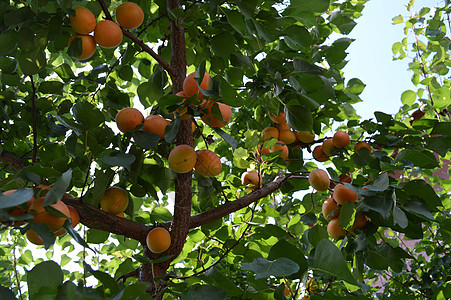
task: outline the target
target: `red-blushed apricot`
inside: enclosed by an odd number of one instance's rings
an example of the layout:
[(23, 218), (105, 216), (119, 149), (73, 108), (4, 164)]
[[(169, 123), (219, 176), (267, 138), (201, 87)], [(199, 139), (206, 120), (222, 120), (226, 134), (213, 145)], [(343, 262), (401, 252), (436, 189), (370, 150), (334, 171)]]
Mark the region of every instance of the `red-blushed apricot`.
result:
[[(179, 107), (174, 111), (174, 115), (178, 114), (177, 113), (180, 115), (180, 119), (183, 120), (187, 119), (191, 117), (191, 115), (187, 114), (187, 109), (186, 107), (182, 109)], [(175, 94), (180, 97), (185, 97), (182, 101), (183, 104), (186, 100), (187, 99), (186, 96), (185, 92), (183, 90)]]
[(104, 48), (114, 48), (118, 46), (122, 42), (123, 34), (121, 28), (114, 22), (110, 20), (102, 20), (97, 23), (94, 30), (94, 39), (96, 43), (100, 46)]
[(341, 131), (337, 131), (334, 135), (332, 139), (333, 139), (333, 145), (337, 148), (343, 148), (350, 144), (350, 137), (347, 132)]
[(144, 13), (140, 6), (133, 2), (124, 2), (118, 6), (115, 11), (115, 15), (117, 23), (122, 27), (131, 30), (138, 28), (142, 23), (144, 19)]
[[(206, 104), (205, 108), (206, 112), (201, 118), (204, 122), (212, 127), (217, 127), (221, 128), (227, 125), (230, 121), (232, 117), (232, 111), (230, 106), (219, 102), (210, 101)], [(221, 113), (222, 117), (224, 121), (217, 118), (213, 114), (211, 111), (213, 109), (213, 105), (215, 105), (215, 103), (217, 104)]]
[(117, 215), (125, 211), (129, 203), (129, 199), (127, 191), (119, 187), (114, 186), (107, 188), (100, 202), (101, 209), (107, 212), (112, 214)]
[(287, 298), (290, 294), (291, 293), (290, 290), (289, 286), (286, 284), (285, 283), (284, 294)]
[(146, 241), (147, 247), (154, 253), (161, 253), (165, 251), (170, 247), (171, 243), (171, 238), (170, 234), (165, 228), (161, 227), (157, 227), (153, 229), (147, 234)]
[[(31, 197), (26, 203), (22, 203), (21, 205), (14, 206), (16, 207), (7, 208), (6, 211), (10, 216), (15, 217), (21, 216), (23, 214), (27, 212), (30, 206), (34, 199), (34, 197)], [(2, 193), (4, 197), (5, 196), (8, 196), (16, 192), (16, 189), (12, 189), (14, 190), (9, 190)], [(14, 224), (17, 225), (17, 222)]]
[(262, 185), (262, 178), (260, 174), (256, 171), (247, 171), (242, 174), (241, 179), (243, 185), (251, 185), (249, 188), (249, 189), (254, 190)]
[(128, 130), (134, 130), (136, 127), (144, 122), (144, 117), (143, 115), (138, 109), (130, 107), (126, 107), (126, 108), (121, 109), (117, 114), (115, 118), (116, 123), (119, 130), (124, 133)]
[(279, 140), (283, 142), (288, 145), (293, 143), (296, 141), (296, 137), (294, 132), (290, 130), (279, 130)]
[(222, 164), (220, 159), (218, 155), (214, 152), (210, 150), (204, 149), (205, 150), (200, 150), (196, 152), (197, 158), (196, 163), (194, 167), (197, 172), (204, 176), (211, 177), (218, 176), (221, 172), (222, 168)]
[(271, 137), (278, 140), (279, 136), (279, 131), (277, 128), (273, 127), (267, 127), (262, 130), (261, 134), (263, 137), (265, 141), (270, 139)]
[(73, 228), (75, 228), (78, 223), (79, 223), (80, 219), (80, 217), (76, 209), (73, 207), (69, 205), (66, 206), (69, 208), (70, 213), (70, 217), (72, 221), (71, 223)]
[(289, 155), (289, 151), (288, 148), (284, 142), (280, 141), (279, 140), (276, 144), (271, 147), (270, 152), (275, 152), (281, 150), (282, 150), (282, 153), (279, 155), (285, 160), (287, 160)]
[(372, 151), (371, 146), (367, 143), (363, 141), (359, 141), (361, 142), (357, 142), (354, 147), (354, 151), (357, 152), (362, 148), (367, 148), (370, 154), (371, 154)]
[(323, 148), (321, 145), (319, 145), (315, 147), (312, 154), (314, 158), (314, 159), (320, 162), (324, 162), (328, 160), (329, 158), (329, 156), (328, 155), (324, 153)]
[(38, 236), (36, 232), (30, 229), (28, 230), (27, 230), (25, 234), (28, 241), (36, 245), (44, 245), (44, 243), (42, 239)]
[(186, 173), (191, 171), (194, 167), (196, 163), (197, 157), (196, 152), (192, 147), (188, 145), (183, 144), (179, 145), (172, 149), (168, 157), (169, 166), (174, 172), (179, 173)]
[(269, 115), (270, 119), (275, 123), (279, 124), (286, 123), (286, 114), (284, 112), (280, 112), (278, 116), (276, 116), (272, 114)]
[(344, 237), (346, 235), (346, 231), (342, 228), (339, 225), (339, 218), (335, 218), (331, 220), (330, 220), (327, 227), (327, 231), (330, 237), (331, 237), (336, 240), (337, 240)]
[(358, 198), (358, 194), (352, 190), (347, 188), (344, 184), (339, 184), (335, 186), (333, 193), (333, 197), (335, 201), (341, 205), (346, 201), (355, 202)]
[(343, 183), (351, 183), (352, 181), (352, 177), (348, 174), (341, 174), (339, 177), (339, 181)]
[(360, 214), (356, 216), (353, 224), (350, 230), (348, 230), (352, 232), (357, 229), (361, 230), (365, 227), (367, 222), (367, 218), (365, 214), (364, 213), (360, 213)]
[(66, 219), (70, 217), (70, 213), (69, 209), (63, 202), (59, 200), (54, 204), (50, 205), (53, 208), (57, 210), (61, 213), (67, 217), (63, 217), (57, 216), (46, 210), (43, 206), (45, 197), (41, 197), (34, 200), (31, 204), (29, 210), (30, 214), (34, 216), (33, 222), (46, 224), (50, 231), (56, 232), (61, 229)]
[(335, 149), (334, 145), (333, 144), (333, 139), (331, 138), (327, 138), (329, 139), (324, 140), (322, 144), (322, 149), (324, 153), (328, 156), (332, 155), (331, 154)]
[(296, 134), (297, 139), (301, 142), (307, 144), (311, 143), (314, 141), (315, 135), (307, 131), (297, 131)]
[(321, 169), (317, 169), (313, 170), (309, 173), (308, 180), (311, 186), (315, 189), (319, 191), (327, 191), (329, 187), (330, 181), (330, 180), (329, 176), (327, 172)]
[(76, 34), (72, 35), (68, 42), (68, 46), (69, 48), (71, 44), (74, 39), (81, 39), (82, 43), (82, 52), (79, 57), (74, 57), (79, 60), (85, 60), (90, 58), (95, 53), (96, 49), (96, 43), (94, 39), (91, 35), (85, 35)]
[(88, 34), (94, 30), (96, 26), (96, 19), (93, 13), (88, 9), (84, 7), (76, 7), (72, 9), (76, 10), (75, 11), (75, 16), (69, 16), (71, 26), (73, 30), (80, 34)]
[[(198, 94), (198, 99), (203, 99), (203, 95), (201, 91), (199, 90), (199, 86), (194, 78), (197, 77), (197, 72), (192, 72), (184, 79), (183, 86), (183, 90), (188, 98), (196, 94)], [(200, 85), (200, 88), (204, 90), (208, 90), (209, 88), (209, 81), (211, 77), (211, 75), (207, 72), (205, 72), (202, 81)]]
[[(332, 198), (329, 198), (325, 201), (324, 202), (322, 206), (322, 213), (325, 219), (330, 220), (335, 219), (333, 218), (338, 218), (340, 210), (335, 200), (331, 197)], [(334, 211), (333, 215), (329, 215), (333, 212), (331, 211)]]
[(144, 124), (143, 131), (146, 132), (150, 132), (160, 136), (160, 139), (163, 139), (165, 135), (165, 131), (166, 127), (168, 124), (167, 120), (160, 115), (150, 115), (144, 119)]

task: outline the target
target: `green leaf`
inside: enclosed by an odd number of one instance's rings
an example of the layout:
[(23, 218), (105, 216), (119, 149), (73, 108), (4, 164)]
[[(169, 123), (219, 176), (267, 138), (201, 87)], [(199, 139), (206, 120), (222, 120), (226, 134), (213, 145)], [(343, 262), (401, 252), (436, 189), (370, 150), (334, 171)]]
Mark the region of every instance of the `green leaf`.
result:
[(223, 299), (227, 299), (227, 295), (225, 291), (209, 285), (203, 285), (197, 284), (189, 287), (185, 290), (183, 292), (181, 296), (181, 300), (206, 300), (215, 299), (219, 300)]
[(241, 34), (244, 34), (246, 29), (245, 28), (245, 23), (243, 19), (243, 15), (237, 11), (235, 10), (230, 10), (223, 7), (221, 7), (221, 9), (225, 14), (227, 18), (228, 23), (238, 32)]
[(403, 16), (401, 15), (400, 15), (393, 17), (392, 20), (394, 25), (397, 24), (403, 23)]
[(255, 259), (252, 263), (241, 263), (241, 269), (244, 270), (252, 271), (256, 274), (255, 279), (267, 278), (271, 276), (279, 277), (286, 276), (290, 275), (299, 271), (299, 265), (293, 261), (287, 258), (283, 257), (278, 258), (272, 261), (260, 257)]
[(435, 123), (431, 132), (431, 135), (441, 134), (442, 135), (447, 135), (451, 136), (451, 122), (438, 122), (436, 123)]
[(72, 109), (73, 114), (76, 121), (80, 124), (84, 125), (88, 129), (97, 127), (105, 122), (105, 118), (100, 110), (92, 104), (86, 101), (85, 101), (75, 103)]
[(56, 291), (59, 286), (63, 283), (63, 273), (60, 267), (56, 262), (52, 261), (45, 261), (38, 264), (31, 270), (27, 272), (27, 277), (28, 291), (30, 295), (30, 299), (34, 299), (39, 297), (39, 293), (40, 289), (45, 288), (49, 288)]
[(206, 282), (210, 284), (227, 292), (227, 296), (230, 298), (231, 297), (238, 296), (243, 294), (243, 290), (236, 286), (236, 283), (231, 280), (227, 275), (214, 267), (212, 268), (211, 268), (206, 271), (204, 276), (202, 276)]
[(23, 73), (28, 76), (33, 75), (38, 73), (46, 67), (46, 57), (44, 51), (41, 51), (39, 47), (28, 51), (21, 51), (18, 59), (19, 65)]
[(321, 75), (323, 71), (322, 69), (316, 66), (306, 62), (300, 59), (294, 59), (293, 61), (293, 65), (294, 69), (298, 72), (307, 73), (317, 75)]
[(313, 118), (311, 112), (305, 108), (297, 105), (290, 106), (286, 105), (284, 110), (286, 114), (287, 118), (287, 122), (290, 127), (296, 130), (303, 131), (307, 131), (312, 132), (313, 126)]
[(74, 79), (75, 77), (75, 76), (71, 68), (67, 63), (63, 63), (55, 68), (54, 69), (60, 78), (67, 82), (70, 79)]
[(386, 218), (388, 217), (393, 206), (393, 200), (391, 196), (380, 197), (378, 196), (368, 196), (364, 198), (363, 203), (365, 206), (375, 211), (379, 212), (382, 216)]
[(67, 191), (72, 179), (72, 171), (70, 168), (69, 170), (65, 172), (60, 176), (52, 187), (48, 192), (46, 195), (43, 205), (44, 206), (50, 205), (55, 203), (62, 198), (65, 192)]
[(89, 264), (84, 263), (84, 267), (86, 271), (90, 273), (98, 280), (103, 284), (104, 288), (109, 289), (110, 289), (113, 294), (119, 293), (120, 289), (120, 288), (117, 282), (108, 274), (104, 272), (100, 271), (93, 270)]
[(13, 207), (19, 205), (20, 205), (30, 200), (33, 196), (33, 190), (31, 189), (27, 189), (23, 188), (25, 189), (20, 189), (16, 191), (8, 196), (1, 196), (0, 199), (0, 209)]
[(2, 286), (0, 286), (0, 295), (1, 299), (6, 300), (16, 300), (16, 298), (13, 292), (7, 288)]
[(293, 0), (291, 1), (290, 2), (292, 7), (300, 11), (313, 12), (317, 13), (321, 13), (325, 11), (329, 8), (330, 2), (330, 0)]
[(119, 153), (113, 156), (104, 156), (102, 159), (103, 162), (109, 165), (114, 166), (120, 166), (125, 168), (130, 171), (131, 166), (134, 162), (136, 158), (134, 155), (126, 153)]
[(123, 289), (110, 300), (125, 300), (132, 299), (149, 300), (153, 299), (147, 292), (150, 286), (150, 283), (144, 282), (137, 282), (139, 283), (134, 283), (129, 285)]
[(324, 239), (328, 239), (329, 237), (326, 226), (322, 226), (318, 224), (315, 224), (313, 227), (308, 230), (308, 240), (313, 247), (316, 247), (320, 241)]
[(388, 173), (383, 173), (377, 177), (374, 183), (375, 184), (364, 186), (365, 190), (373, 191), (377, 192), (381, 192), (387, 190), (389, 186), (389, 180)]
[(211, 47), (211, 48), (216, 55), (220, 57), (227, 58), (234, 52), (235, 48), (235, 39), (233, 35), (229, 32), (228, 31), (224, 31), (214, 36), (210, 39)]
[(63, 89), (64, 85), (62, 82), (56, 81), (43, 81), (39, 86), (38, 91), (45, 94), (54, 94), (63, 95)]
[(404, 186), (403, 189), (408, 195), (418, 197), (422, 199), (427, 205), (430, 211), (436, 212), (439, 206), (442, 206), (441, 200), (431, 185), (430, 185), (425, 181), (421, 179), (418, 179), (407, 182)]
[(134, 131), (133, 133), (133, 137), (136, 143), (142, 147), (146, 149), (156, 150), (157, 147), (160, 140), (160, 136), (156, 134), (150, 132)]
[(304, 272), (306, 272), (308, 268), (307, 260), (302, 252), (296, 247), (285, 240), (281, 239), (273, 246), (270, 248), (268, 256), (268, 260), (274, 260), (278, 258), (284, 257), (289, 259), (296, 263), (299, 267), (299, 270), (295, 273), (288, 277), (290, 278), (300, 278)]
[(232, 147), (232, 151), (234, 151), (238, 145), (238, 141), (230, 135), (224, 131), (220, 128), (211, 128), (220, 136)]
[(354, 277), (349, 269), (343, 256), (339, 249), (335, 245), (334, 243), (327, 239), (322, 239), (318, 244), (315, 250), (314, 259), (314, 269), (324, 272), (343, 280), (353, 285), (359, 286), (360, 285)]
[(432, 215), (428, 208), (424, 203), (417, 201), (409, 201), (403, 205), (404, 210), (405, 210), (416, 215), (425, 219), (428, 220), (435, 222), (436, 221), (434, 217)]
[(403, 210), (397, 206), (394, 206), (393, 213), (393, 221), (395, 225), (399, 225), (402, 229), (405, 229), (408, 225), (408, 220)]
[(284, 40), (288, 47), (289, 47), (294, 50), (300, 50), (303, 48), (311, 47), (310, 46), (312, 42), (312, 39), (309, 32), (305, 27), (297, 25), (291, 25), (291, 26), (285, 29), (284, 32)]
[(7, 31), (2, 31), (0, 34), (0, 54), (4, 55), (8, 55), (9, 54), (16, 49), (17, 45), (17, 32), (13, 30), (9, 30)]
[(339, 219), (339, 226), (344, 229), (347, 229), (351, 227), (353, 223), (354, 219), (355, 212), (355, 208), (353, 203), (348, 201), (345, 201), (342, 206), (340, 210)]
[(87, 197), (83, 197), (83, 200), (97, 208), (104, 194), (106, 189), (110, 184), (114, 176), (114, 172), (110, 169), (104, 170), (96, 169), (94, 176), (95, 180), (94, 181), (94, 187), (87, 192)]
[(100, 244), (105, 242), (108, 238), (110, 234), (110, 233), (105, 231), (93, 229), (91, 228), (87, 230), (87, 239), (86, 239), (88, 243)]
[(348, 81), (346, 89), (350, 92), (357, 95), (360, 95), (363, 91), (366, 85), (359, 79), (357, 78), (353, 78)]
[(413, 105), (416, 99), (416, 94), (415, 92), (411, 90), (406, 90), (408, 91), (404, 91), (401, 96), (401, 100), (404, 105), (408, 105), (409, 106)]
[(434, 155), (430, 152), (426, 150), (420, 151), (421, 150), (407, 149), (403, 149), (397, 156), (395, 160), (395, 162), (406, 161), (413, 163), (412, 164), (421, 168), (429, 169), (433, 169), (439, 167), (437, 160)]
[[(166, 126), (164, 140), (169, 143), (173, 143), (172, 142), (175, 138), (178, 132), (180, 125), (180, 119), (178, 115), (177, 116), (174, 120), (170, 122), (170, 124)], [(189, 121), (190, 123), (192, 122), (190, 118)], [(191, 128), (191, 124), (189, 126), (190, 130)]]
[(78, 243), (83, 247), (88, 249), (92, 251), (93, 253), (97, 253), (91, 248), (90, 248), (86, 241), (82, 238), (80, 236), (76, 230), (72, 227), (72, 224), (71, 219), (67, 219), (64, 224), (63, 227), (70, 236)]

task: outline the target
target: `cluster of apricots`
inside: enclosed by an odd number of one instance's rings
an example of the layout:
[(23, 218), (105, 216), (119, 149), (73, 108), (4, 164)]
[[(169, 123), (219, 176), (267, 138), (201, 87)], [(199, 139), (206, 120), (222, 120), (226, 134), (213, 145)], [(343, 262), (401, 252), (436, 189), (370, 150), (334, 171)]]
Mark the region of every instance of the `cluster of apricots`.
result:
[(222, 169), (222, 164), (220, 159), (218, 155), (212, 151), (207, 149), (200, 150), (196, 151), (192, 146), (182, 144), (177, 146), (173, 148), (169, 154), (168, 158), (168, 162), (169, 166), (174, 172), (179, 173), (185, 173), (189, 172), (194, 169), (200, 174), (207, 177), (212, 177), (216, 176), (220, 174)]
[[(326, 171), (320, 169), (316, 169), (311, 171), (308, 178), (310, 185), (315, 189), (319, 191), (327, 191), (331, 185), (333, 188), (333, 192), (330, 198), (327, 199), (322, 205), (322, 213), (325, 219), (329, 221), (327, 228), (327, 231), (330, 236), (335, 239), (340, 239), (346, 235), (346, 230), (339, 226), (339, 218), (341, 206), (347, 201), (354, 202), (358, 201), (358, 194), (351, 189), (347, 188), (344, 183), (352, 183), (352, 178), (347, 174), (340, 176), (340, 183), (336, 185), (331, 184), (329, 176)], [(368, 218), (362, 213), (361, 213), (355, 217), (353, 225), (348, 231), (353, 232), (357, 229), (362, 230), (365, 226)]]
[(74, 7), (75, 16), (69, 16), (71, 26), (75, 32), (68, 41), (68, 48), (73, 41), (73, 40), (79, 38), (81, 40), (82, 53), (76, 58), (80, 60), (85, 60), (90, 58), (96, 51), (96, 44), (104, 48), (116, 48), (122, 41), (123, 37), (122, 28), (130, 30), (135, 29), (141, 25), (144, 19), (144, 13), (140, 6), (133, 2), (124, 2), (116, 8), (115, 12), (116, 22), (109, 20), (102, 20), (97, 22), (93, 13), (88, 9), (84, 7)]
[[(79, 223), (80, 217), (77, 211), (71, 206), (67, 205), (60, 200), (50, 206), (58, 212), (58, 215), (53, 214), (51, 211), (47, 211), (44, 206), (45, 195), (50, 188), (47, 186), (34, 187), (35, 194), (26, 203), (7, 209), (6, 212), (12, 217), (19, 217), (25, 214), (33, 216), (32, 222), (45, 224), (56, 236), (60, 236), (66, 233), (66, 230), (62, 227), (67, 219), (71, 219), (72, 227), (74, 227)], [(28, 229), (25, 234), (28, 240), (35, 245), (43, 245), (44, 243), (37, 233), (31, 229)], [(3, 192), (3, 196), (7, 196), (13, 194), (17, 190), (10, 190)], [(12, 226), (22, 226), (26, 221), (16, 221)], [(63, 196), (70, 198), (74, 198), (71, 194), (66, 194)]]

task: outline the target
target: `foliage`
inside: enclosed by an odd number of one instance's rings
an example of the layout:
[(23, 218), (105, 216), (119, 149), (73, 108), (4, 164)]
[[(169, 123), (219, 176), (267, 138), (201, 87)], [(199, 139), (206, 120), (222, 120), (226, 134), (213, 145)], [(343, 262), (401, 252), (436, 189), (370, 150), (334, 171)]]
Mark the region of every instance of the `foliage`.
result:
[[(115, 50), (98, 47), (94, 56), (84, 62), (72, 58), (80, 54), (80, 44), (66, 48), (72, 32), (69, 20), (75, 6), (89, 7), (98, 20), (109, 18), (120, 1), (1, 1), (0, 5), (0, 104), (0, 190), (26, 188), (10, 196), (0, 197), (1, 241), (0, 298), (119, 299), (181, 298), (186, 299), (285, 299), (284, 289), (287, 284), (294, 299), (310, 294), (312, 299), (363, 298), (442, 299), (451, 298), (449, 245), (451, 236), (450, 219), (451, 102), (450, 97), (450, 3), (413, 12), (412, 1), (407, 5), (409, 17), (395, 16), (394, 23), (404, 25), (406, 38), (392, 46), (395, 59), (410, 59), (409, 67), (416, 89), (401, 94), (402, 106), (396, 116), (377, 111), (373, 119), (362, 121), (353, 108), (365, 86), (358, 78), (345, 79), (342, 69), (346, 64), (346, 49), (353, 41), (347, 36), (362, 13), (366, 0), (294, 0), (182, 1), (145, 0), (137, 1), (145, 13), (144, 23), (135, 31), (124, 30), (124, 40)], [(370, 220), (363, 231), (348, 232), (343, 240), (331, 241), (320, 208), (331, 192), (312, 192), (305, 175), (322, 164), (311, 160), (312, 149), (339, 129), (346, 131), (354, 142), (363, 140), (372, 145), (374, 151), (353, 151), (352, 145), (338, 150), (324, 166), (336, 183), (341, 174), (351, 174), (354, 181), (346, 186), (358, 193), (360, 201), (343, 207), (339, 222), (349, 229), (358, 213), (364, 212)], [(193, 183), (184, 187), (180, 175), (171, 172), (167, 163), (168, 153), (190, 128), (172, 112), (186, 106), (197, 122), (193, 143), (197, 149), (211, 149), (223, 159), (222, 173), (212, 179), (192, 172)], [(52, 204), (69, 192), (78, 199), (63, 198), (64, 202), (75, 206), (83, 223), (73, 230), (66, 224), (69, 235), (58, 237), (32, 221), (32, 215), (12, 217), (3, 209), (26, 202), (39, 184), (51, 186), (44, 203)], [(212, 128), (198, 120), (203, 110), (190, 105), (195, 97), (183, 103), (175, 95), (186, 74), (196, 71), (212, 73), (212, 83), (203, 95), (234, 107), (232, 123), (222, 129)], [(288, 125), (294, 130), (315, 132), (318, 138), (312, 143), (291, 145), (288, 164), (276, 153), (256, 155), (262, 129), (271, 125), (269, 114), (287, 113)], [(165, 139), (137, 128), (124, 134), (116, 130), (115, 117), (120, 108), (134, 106), (148, 114), (157, 113), (174, 120), (167, 128)], [(97, 209), (106, 188), (113, 185), (127, 189), (132, 200), (125, 211), (126, 221)], [(156, 224), (172, 228), (174, 246), (160, 255), (149, 254), (144, 236)], [(264, 186), (252, 193), (241, 184), (240, 175), (248, 169), (262, 172)], [(22, 234), (31, 227), (44, 239), (46, 260), (36, 259), (35, 249)], [(173, 37), (183, 25), (186, 47)], [(188, 211), (182, 212), (185, 196), (190, 194)], [(220, 214), (213, 221), (204, 217), (212, 212)], [(18, 228), (10, 226), (21, 220), (30, 221)], [(274, 145), (275, 141), (266, 141), (265, 148)]]

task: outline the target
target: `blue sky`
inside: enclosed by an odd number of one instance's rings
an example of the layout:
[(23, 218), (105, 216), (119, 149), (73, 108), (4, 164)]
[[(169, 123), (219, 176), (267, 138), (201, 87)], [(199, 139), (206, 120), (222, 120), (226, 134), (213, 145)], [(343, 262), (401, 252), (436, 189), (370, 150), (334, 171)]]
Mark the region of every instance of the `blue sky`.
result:
[[(403, 24), (392, 25), (392, 17), (402, 14), (405, 18), (410, 16), (405, 6), (409, 0), (370, 0), (363, 11), (363, 16), (357, 20), (357, 25), (349, 36), (355, 40), (348, 49), (348, 63), (344, 69), (344, 75), (347, 80), (356, 77), (363, 81), (367, 85), (364, 91), (360, 96), (364, 101), (355, 105), (358, 114), (365, 119), (374, 117), (374, 111), (381, 111), (391, 114), (395, 114), (401, 105), (400, 97), (403, 91), (410, 89), (417, 90), (410, 80), (412, 73), (408, 71), (409, 59), (393, 61), (392, 45), (405, 37)], [(415, 0), (414, 10), (417, 11), (423, 7), (431, 7), (439, 5), (444, 0)]]

